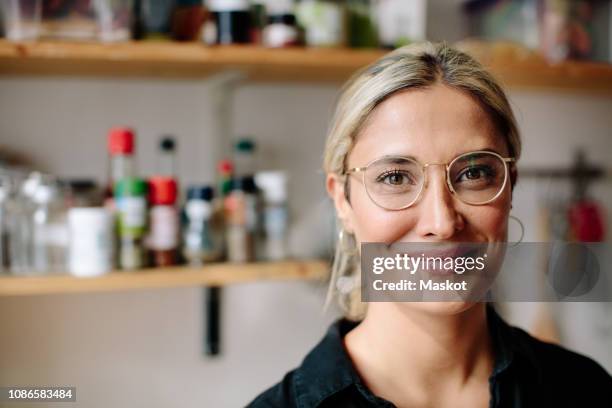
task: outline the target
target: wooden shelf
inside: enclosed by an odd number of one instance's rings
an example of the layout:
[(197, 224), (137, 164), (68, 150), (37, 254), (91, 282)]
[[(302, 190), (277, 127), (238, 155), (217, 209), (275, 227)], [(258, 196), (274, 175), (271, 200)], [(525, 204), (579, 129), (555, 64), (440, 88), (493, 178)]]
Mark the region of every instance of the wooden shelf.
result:
[(566, 61), (555, 63), (550, 63), (537, 52), (507, 42), (489, 43), (477, 41), (465, 41), (456, 45), (461, 49), (473, 55), (497, 77), (503, 86), (516, 89), (546, 90), (553, 91), (569, 91), (595, 94), (612, 95), (612, 64), (586, 61)]
[(302, 48), (282, 49), (272, 49), (250, 46), (232, 46), (212, 47), (196, 43), (146, 42), (130, 42), (113, 44), (48, 42), (14, 43), (0, 40), (0, 75), (38, 75), (139, 77), (200, 78), (231, 69), (242, 71), (250, 81), (341, 81), (348, 78), (351, 72), (384, 54), (379, 50), (313, 49)]
[(322, 261), (283, 261), (279, 262), (265, 262), (244, 264), (232, 263), (219, 263), (197, 268), (183, 266), (149, 269), (130, 272), (124, 271), (117, 271), (102, 276), (89, 278), (79, 278), (69, 275), (23, 276), (0, 275), (0, 296), (95, 292), (108, 291), (196, 286), (217, 286), (266, 280), (322, 280), (328, 275), (329, 263)]
[[(202, 78), (228, 70), (237, 70), (243, 73), (246, 79), (253, 81), (338, 82), (346, 80), (355, 71), (385, 54), (383, 50), (316, 49), (306, 48), (272, 49), (250, 46), (233, 46), (211, 47), (196, 43), (146, 42), (132, 42), (112, 44), (90, 43), (44, 42), (13, 43), (0, 39), (0, 75), (147, 77), (185, 79)], [(513, 88), (542, 89), (612, 94), (612, 64), (570, 61), (552, 65), (534, 52), (503, 44), (468, 44), (465, 48), (488, 66), (504, 85)]]

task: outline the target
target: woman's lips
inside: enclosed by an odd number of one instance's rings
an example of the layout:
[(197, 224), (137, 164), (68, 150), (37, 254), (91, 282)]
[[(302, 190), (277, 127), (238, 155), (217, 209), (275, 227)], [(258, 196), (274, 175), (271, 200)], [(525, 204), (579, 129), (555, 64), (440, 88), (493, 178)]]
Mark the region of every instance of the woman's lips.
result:
[(440, 249), (426, 249), (426, 247), (421, 250), (416, 250), (406, 254), (411, 257), (431, 257), (429, 258), (438, 257), (445, 258), (449, 257), (453, 258), (465, 255), (466, 254), (475, 250), (475, 248), (463, 245), (457, 245), (457, 246)]
[[(442, 249), (434, 249), (417, 251), (407, 254), (409, 256), (413, 258), (423, 258), (424, 263), (428, 259), (435, 258), (439, 258), (443, 261), (429, 262), (435, 266), (441, 264), (442, 268), (425, 268), (424, 264), (417, 270), (422, 274), (427, 274), (435, 276), (448, 276), (456, 274), (454, 268), (446, 268), (443, 266), (448, 265), (448, 258), (454, 258), (465, 257), (476, 258), (480, 252), (478, 247), (463, 245), (457, 245), (453, 247)], [(455, 262), (450, 263), (454, 266)]]

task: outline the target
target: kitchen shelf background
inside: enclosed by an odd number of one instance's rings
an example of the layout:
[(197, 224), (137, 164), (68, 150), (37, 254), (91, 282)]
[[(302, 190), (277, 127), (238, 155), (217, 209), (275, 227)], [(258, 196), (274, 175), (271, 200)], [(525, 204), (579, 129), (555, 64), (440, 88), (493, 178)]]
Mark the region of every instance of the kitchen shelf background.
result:
[[(74, 293), (66, 295), (0, 296), (0, 362), (0, 384), (45, 384), (61, 382), (78, 386), (80, 404), (93, 408), (113, 406), (183, 407), (210, 406), (244, 406), (251, 398), (299, 364), (306, 352), (318, 342), (339, 311), (333, 308), (324, 314), (325, 285), (315, 280), (265, 281), (223, 287), (223, 346), (221, 358), (212, 360), (202, 357), (202, 291), (199, 286), (162, 289)], [(151, 174), (155, 145), (160, 132), (176, 132), (179, 148), (179, 176), (187, 183), (213, 179), (207, 164), (214, 159), (211, 143), (220, 139), (214, 122), (220, 113), (213, 97), (214, 89), (206, 83), (201, 62), (187, 63), (184, 71), (165, 76), (148, 61), (149, 73), (135, 67), (133, 73), (113, 74), (113, 63), (105, 74), (50, 75), (49, 68), (37, 62), (41, 75), (17, 71), (29, 63), (12, 54), (0, 63), (0, 145), (30, 154), (47, 169), (65, 175), (104, 176), (106, 169), (104, 138), (109, 125), (121, 123), (132, 124), (138, 131), (138, 166), (143, 174)], [(271, 82), (251, 76), (232, 95), (230, 128), (232, 135), (254, 135), (260, 146), (260, 162), (271, 168), (287, 168), (291, 176), (290, 197), (294, 221), (318, 206), (325, 196), (320, 164), (327, 128), (340, 83), (336, 80)], [(508, 93), (524, 137), (524, 150), (520, 165), (534, 167), (570, 164), (575, 145), (584, 145), (592, 162), (607, 163), (612, 155), (610, 139), (612, 100), (606, 91), (559, 92), (557, 88), (512, 87)], [(538, 208), (533, 198), (556, 187), (519, 180), (514, 196), (513, 213), (527, 225), (525, 240), (534, 240), (533, 227)], [(459, 23), (448, 15), (460, 1), (432, 0), (432, 39), (459, 40)], [(575, 348), (594, 357), (610, 368), (609, 349), (600, 349), (588, 327), (569, 327), (566, 340)], [(612, 192), (607, 187), (594, 185), (592, 190), (604, 203), (612, 203)], [(580, 325), (594, 319), (585, 310), (576, 312), (567, 322)], [(514, 315), (513, 323), (529, 327), (529, 309)], [(88, 163), (64, 159), (68, 153), (72, 157), (89, 157)], [(55, 69), (83, 69), (59, 64)]]
[(144, 269), (135, 271), (116, 271), (96, 277), (77, 277), (65, 274), (55, 274), (43, 276), (24, 276), (0, 275), (0, 296), (62, 294), (169, 288), (192, 286), (222, 286), (234, 284), (248, 283), (256, 281), (285, 280), (318, 280), (322, 282), (328, 275), (330, 263), (322, 261), (292, 261), (287, 261), (249, 263), (245, 264), (235, 263), (215, 263), (200, 267), (179, 266), (173, 267)]
[[(149, 42), (133, 42), (113, 44), (56, 42), (38, 42), (16, 43), (0, 40), (0, 75), (57, 76), (84, 76), (193, 79), (204, 78), (230, 70), (236, 70), (242, 73), (247, 80), (259, 82), (340, 82), (346, 80), (352, 73), (383, 55), (385, 51), (375, 50), (294, 48), (288, 49), (269, 49), (252, 46), (227, 46), (211, 47), (193, 43)], [(550, 64), (535, 53), (500, 45), (477, 44), (467, 48), (497, 75), (506, 86), (516, 88), (541, 89), (553, 89), (612, 94), (612, 64), (572, 61)]]

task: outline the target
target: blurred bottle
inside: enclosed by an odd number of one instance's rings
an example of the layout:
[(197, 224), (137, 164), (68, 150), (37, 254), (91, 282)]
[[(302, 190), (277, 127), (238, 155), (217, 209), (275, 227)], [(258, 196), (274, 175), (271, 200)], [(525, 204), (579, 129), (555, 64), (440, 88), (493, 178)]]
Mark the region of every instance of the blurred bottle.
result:
[(260, 45), (263, 41), (262, 37), (263, 35), (263, 31), (267, 23), (267, 13), (266, 6), (263, 2), (255, 0), (251, 4), (250, 10), (251, 14), (251, 23), (250, 42), (253, 44)]
[(165, 136), (159, 141), (158, 157), (157, 170), (157, 174), (161, 176), (176, 178), (176, 142), (173, 136)]
[(132, 38), (136, 40), (148, 39), (163, 40), (170, 40), (170, 18), (177, 0), (133, 0), (132, 9)]
[(91, 0), (93, 8), (95, 12), (97, 23), (98, 39), (103, 42), (114, 42), (131, 40), (132, 23), (133, 0)]
[(108, 135), (109, 167), (110, 171), (109, 180), (109, 194), (113, 194), (115, 183), (122, 179), (134, 177), (136, 172), (134, 155), (135, 137), (134, 131), (130, 128), (124, 127), (111, 128)]
[(149, 234), (147, 240), (147, 245), (150, 251), (151, 257), (151, 263), (155, 266), (168, 266), (178, 264), (178, 255), (179, 223), (178, 213), (176, 207), (176, 202), (178, 191), (177, 183), (174, 178), (162, 176), (156, 176), (149, 179), (149, 198), (151, 205), (149, 216), (150, 222)]
[(145, 256), (144, 240), (147, 230), (147, 184), (144, 180), (137, 178), (125, 178), (118, 181), (115, 185), (115, 195), (116, 209), (118, 217), (118, 235), (119, 239), (118, 262), (119, 267), (126, 270), (142, 268), (146, 265)]
[(269, 3), (266, 12), (266, 18), (262, 34), (262, 42), (266, 47), (279, 48), (293, 46), (300, 44), (300, 32), (298, 28), (297, 21), (294, 11), (294, 6), (293, 2), (286, 0), (277, 0)]
[[(539, 16), (540, 52), (550, 61), (555, 63), (568, 59), (588, 59), (594, 56), (598, 47), (598, 38), (602, 45), (609, 44), (609, 35), (597, 36), (596, 21), (609, 21), (602, 26), (604, 32), (608, 34), (611, 19), (610, 12), (610, 6), (606, 7), (606, 1), (573, 0), (543, 0), (533, 5), (533, 9), (537, 9)], [(595, 19), (596, 13), (603, 15), (607, 13), (608, 17)]]
[(41, 13), (43, 0), (2, 0), (0, 3), (0, 16), (2, 20), (3, 31), (7, 39), (11, 41), (28, 41), (35, 40), (39, 37), (41, 25)]
[(234, 178), (231, 191), (225, 199), (224, 203), (225, 209), (226, 233), (226, 240), (228, 260), (231, 262), (249, 262), (255, 260), (255, 240), (257, 229), (257, 190), (252, 176), (245, 176), (247, 177)]
[(350, 47), (357, 48), (374, 48), (378, 46), (378, 32), (373, 18), (376, 14), (374, 6), (370, 0), (347, 0), (348, 18), (348, 43)]
[(33, 266), (34, 272), (39, 273), (61, 272), (66, 270), (68, 242), (68, 231), (66, 213), (66, 208), (64, 204), (64, 198), (56, 182), (46, 181), (37, 186), (32, 198), (34, 205), (32, 220), (32, 244)]
[(296, 4), (296, 14), (299, 25), (305, 30), (305, 41), (307, 46), (318, 47), (340, 47), (346, 44), (346, 30), (347, 23), (346, 14), (346, 10), (344, 2), (339, 0), (302, 0)]
[(221, 198), (225, 197), (231, 191), (232, 183), (232, 179), (234, 172), (234, 167), (233, 163), (229, 160), (226, 159), (219, 161), (217, 168), (218, 174), (218, 189)]
[(232, 44), (242, 44), (251, 42), (251, 12), (248, 0), (208, 0), (207, 5), (212, 14), (214, 22), (216, 43), (225, 45)]
[(9, 177), (1, 177), (0, 180), (0, 274), (9, 272), (10, 267), (9, 234), (9, 218), (8, 210), (11, 191), (11, 183)]
[(262, 190), (264, 203), (263, 212), (263, 235), (265, 246), (263, 251), (264, 259), (269, 260), (280, 260), (287, 257), (287, 249), (286, 245), (288, 225), (287, 196), (287, 177), (285, 172), (281, 171), (266, 171), (264, 172), (258, 172), (255, 177), (256, 184)]
[(384, 47), (389, 48), (396, 48), (414, 42), (424, 41), (426, 38), (427, 0), (378, 0), (376, 4), (377, 8), (377, 24), (380, 44)]
[(251, 138), (243, 137), (236, 142), (234, 146), (233, 158), (234, 170), (234, 176), (237, 178), (248, 176), (253, 176), (255, 172), (256, 166), (255, 154), (256, 144)]
[(144, 9), (142, 0), (133, 0), (132, 7), (132, 18), (130, 26), (131, 34), (131, 38), (134, 40), (144, 40), (146, 33), (146, 27), (144, 17)]
[(261, 214), (262, 208), (260, 190), (258, 189), (253, 175), (248, 175), (237, 181), (244, 193), (245, 207), (245, 225), (248, 237), (247, 242), (249, 252), (250, 250), (249, 260), (252, 261), (260, 258), (261, 251), (258, 251), (257, 243), (259, 238), (261, 238)]
[(208, 262), (219, 261), (222, 256), (222, 247), (219, 240), (220, 235), (215, 230), (213, 222), (213, 213), (214, 209), (213, 205), (214, 191), (210, 186), (192, 186), (188, 189), (185, 207), (185, 221), (183, 245), (183, 254), (188, 263), (194, 266), (198, 266)]
[(233, 155), (234, 171), (231, 190), (225, 200), (226, 239), (228, 259), (233, 262), (248, 262), (256, 259), (256, 238), (259, 234), (260, 228), (260, 199), (254, 179), (254, 174), (256, 169), (255, 148), (255, 143), (252, 139), (244, 137), (235, 142)]
[(220, 160), (217, 166), (217, 190), (219, 194), (213, 198), (213, 214), (211, 222), (214, 228), (213, 228), (220, 236), (221, 259), (227, 259), (227, 249), (226, 226), (227, 222), (226, 218), (225, 199), (230, 193), (232, 189), (234, 170), (234, 164), (229, 160)]
[(24, 180), (16, 182), (16, 190), (7, 204), (7, 214), (9, 233), (9, 246), (10, 268), (12, 273), (18, 275), (24, 275), (32, 272), (34, 266), (32, 249), (33, 235), (33, 215), (35, 208), (33, 200), (34, 194), (38, 187), (42, 182), (44, 176), (40, 173), (35, 172), (28, 175)]
[(176, 5), (172, 13), (171, 22), (171, 30), (172, 38), (177, 41), (194, 41), (198, 39), (198, 37), (202, 30), (202, 26), (208, 17), (208, 12), (203, 6), (203, 0), (177, 0)]
[(299, 33), (296, 21), (295, 15), (291, 13), (268, 15), (268, 23), (263, 31), (263, 43), (266, 47), (275, 48), (281, 48), (294, 46), (299, 44)]

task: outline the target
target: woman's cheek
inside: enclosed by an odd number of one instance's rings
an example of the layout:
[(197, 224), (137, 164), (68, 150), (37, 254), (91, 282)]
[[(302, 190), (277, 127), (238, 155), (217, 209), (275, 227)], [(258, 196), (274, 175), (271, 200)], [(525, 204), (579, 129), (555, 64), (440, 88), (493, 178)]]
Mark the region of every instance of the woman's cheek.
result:
[(396, 241), (406, 235), (413, 227), (415, 223), (414, 217), (410, 215), (407, 211), (390, 211), (382, 209), (373, 203), (366, 197), (367, 201), (361, 200), (355, 200), (353, 207), (353, 223), (356, 237), (359, 242), (380, 242), (391, 243)]
[(479, 235), (486, 237), (487, 241), (499, 242), (507, 240), (506, 239), (508, 212), (504, 208), (481, 206), (477, 210), (471, 211), (466, 215), (466, 224), (470, 225), (470, 228)]

